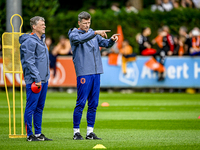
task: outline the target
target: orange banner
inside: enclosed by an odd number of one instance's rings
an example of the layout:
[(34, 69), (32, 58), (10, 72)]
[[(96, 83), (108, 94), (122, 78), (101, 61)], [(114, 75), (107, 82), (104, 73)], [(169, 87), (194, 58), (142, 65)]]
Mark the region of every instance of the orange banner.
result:
[(161, 72), (161, 73), (165, 71), (165, 67), (161, 64), (153, 57), (152, 57), (145, 63), (146, 67), (150, 68), (152, 70), (156, 71)]
[[(58, 58), (57, 56), (56, 71), (56, 75), (57, 76), (53, 77), (53, 71), (51, 68), (50, 72), (49, 87), (76, 87), (76, 76), (74, 67), (72, 59), (72, 57), (63, 56), (59, 56)], [(3, 73), (3, 61), (1, 57), (0, 59), (0, 85), (1, 87), (5, 86), (4, 82)], [(12, 86), (13, 82), (12, 78), (12, 74), (8, 73), (6, 73), (6, 78), (7, 86)], [(15, 85), (18, 86), (19, 86), (20, 80), (20, 76), (21, 75), (17, 74), (15, 76)], [(23, 79), (23, 84), (25, 87), (25, 83)]]

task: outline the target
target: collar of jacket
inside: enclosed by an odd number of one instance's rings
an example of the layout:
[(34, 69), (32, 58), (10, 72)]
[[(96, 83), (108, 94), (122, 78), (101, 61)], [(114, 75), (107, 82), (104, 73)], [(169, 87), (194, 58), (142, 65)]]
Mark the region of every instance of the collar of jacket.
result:
[(82, 29), (78, 28), (78, 32), (83, 33), (83, 34), (87, 32), (84, 30), (80, 30)]
[[(80, 30), (82, 29), (78, 28), (78, 32), (80, 32), (84, 34), (85, 33), (87, 32), (84, 30)], [(88, 31), (89, 32), (93, 31), (92, 30), (91, 27)]]
[(42, 35), (40, 40), (39, 37), (35, 34), (37, 33), (32, 34), (34, 33), (29, 34), (31, 35), (37, 40), (40, 42), (43, 42), (41, 43), (45, 44), (45, 34)]

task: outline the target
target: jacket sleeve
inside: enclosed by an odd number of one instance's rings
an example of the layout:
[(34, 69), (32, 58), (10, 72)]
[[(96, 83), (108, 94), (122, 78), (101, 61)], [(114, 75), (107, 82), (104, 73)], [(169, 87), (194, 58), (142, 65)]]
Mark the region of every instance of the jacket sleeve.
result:
[(36, 66), (35, 65), (35, 51), (37, 47), (36, 48), (36, 43), (31, 42), (33, 41), (28, 40), (21, 45), (21, 49), (24, 53), (24, 59), (26, 66), (30, 71), (30, 75), (32, 79), (33, 78), (35, 81), (37, 83), (41, 81), (40, 75), (38, 70)]
[(89, 32), (82, 34), (81, 32), (81, 34), (75, 31), (73, 32), (72, 30), (72, 32), (69, 36), (69, 38), (72, 44), (76, 45), (84, 43), (90, 40), (96, 36), (94, 31)]
[(102, 37), (99, 35), (97, 35), (97, 37), (98, 43), (100, 47), (104, 47), (108, 48), (114, 45), (115, 41), (114, 41), (110, 39), (106, 39)]

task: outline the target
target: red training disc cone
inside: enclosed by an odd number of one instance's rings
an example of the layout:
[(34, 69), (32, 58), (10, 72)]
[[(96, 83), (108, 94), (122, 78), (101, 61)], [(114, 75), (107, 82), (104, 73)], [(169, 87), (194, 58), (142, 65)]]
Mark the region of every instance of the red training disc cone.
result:
[(31, 86), (31, 89), (33, 93), (39, 93), (41, 90), (42, 86), (38, 87), (35, 83), (34, 81)]

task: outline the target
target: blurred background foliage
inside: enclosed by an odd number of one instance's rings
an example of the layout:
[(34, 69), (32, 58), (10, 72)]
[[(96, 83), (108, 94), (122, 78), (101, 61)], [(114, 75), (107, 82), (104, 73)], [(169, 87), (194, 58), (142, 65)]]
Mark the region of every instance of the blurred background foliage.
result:
[[(45, 17), (46, 23), (46, 35), (52, 37), (56, 44), (58, 41), (60, 35), (67, 35), (70, 28), (78, 27), (77, 22), (77, 17), (80, 12), (84, 10), (87, 11), (91, 8), (94, 8), (96, 12), (92, 14), (92, 22), (91, 26), (94, 30), (103, 29), (109, 29), (113, 31), (107, 35), (110, 36), (117, 31), (117, 25), (121, 24), (125, 39), (129, 40), (131, 45), (133, 46), (134, 52), (138, 53), (138, 45), (135, 38), (136, 34), (140, 32), (143, 27), (151, 27), (152, 31), (151, 39), (157, 35), (157, 30), (162, 26), (167, 24), (170, 28), (172, 34), (177, 35), (179, 27), (184, 25), (190, 30), (196, 26), (200, 27), (200, 13), (198, 9), (174, 9), (169, 12), (158, 12), (160, 11), (153, 12), (149, 9), (151, 4), (154, 4), (155, 0), (143, 0), (143, 8), (138, 14), (132, 13), (126, 13), (125, 6), (126, 0), (103, 0), (99, 1), (93, 0), (75, 0), (70, 2), (63, 0), (36, 0), (28, 1), (22, 0), (22, 10), (24, 23), (23, 28), (23, 32), (30, 32), (30, 28), (29, 23), (30, 18), (37, 15)], [(6, 23), (6, 0), (0, 0), (0, 24), (1, 22), (0, 30), (0, 34), (5, 33)], [(120, 5), (121, 10), (119, 14), (114, 12), (110, 9), (111, 4), (117, 1)]]
[(7, 0), (0, 0), (0, 37), (5, 30), (6, 28), (6, 5), (5, 1)]

